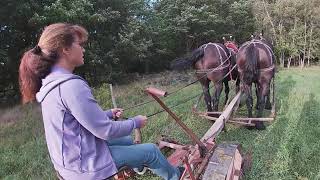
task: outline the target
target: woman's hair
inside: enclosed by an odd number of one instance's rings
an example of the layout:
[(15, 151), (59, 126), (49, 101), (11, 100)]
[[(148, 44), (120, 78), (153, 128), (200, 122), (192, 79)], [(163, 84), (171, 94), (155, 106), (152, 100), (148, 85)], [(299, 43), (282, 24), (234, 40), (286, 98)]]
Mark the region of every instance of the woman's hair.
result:
[(70, 47), (75, 40), (76, 37), (78, 37), (81, 43), (86, 42), (88, 35), (87, 31), (82, 27), (78, 25), (74, 25), (65, 23), (56, 23), (45, 27), (37, 45), (33, 48), (25, 52), (21, 60), (19, 71), (19, 80), (20, 90), (22, 97), (22, 103), (24, 104), (35, 100), (35, 94), (39, 91), (42, 84), (41, 82), (50, 72), (52, 67), (57, 61), (62, 48)]

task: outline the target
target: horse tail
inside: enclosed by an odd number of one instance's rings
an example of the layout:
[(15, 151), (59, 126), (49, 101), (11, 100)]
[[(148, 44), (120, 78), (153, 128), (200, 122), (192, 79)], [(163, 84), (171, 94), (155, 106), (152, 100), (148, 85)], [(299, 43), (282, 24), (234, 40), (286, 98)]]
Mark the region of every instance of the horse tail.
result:
[(255, 47), (254, 43), (252, 43), (248, 46), (246, 54), (246, 63), (245, 67), (243, 80), (248, 84), (252, 83), (254, 79), (254, 77), (257, 77), (258, 75), (258, 67), (257, 67), (259, 55), (256, 48)]
[(204, 56), (204, 48), (202, 47), (200, 47), (193, 51), (190, 57), (187, 57), (179, 58), (175, 60), (171, 63), (171, 68), (175, 70), (181, 70), (186, 69), (192, 66), (194, 66), (195, 63)]

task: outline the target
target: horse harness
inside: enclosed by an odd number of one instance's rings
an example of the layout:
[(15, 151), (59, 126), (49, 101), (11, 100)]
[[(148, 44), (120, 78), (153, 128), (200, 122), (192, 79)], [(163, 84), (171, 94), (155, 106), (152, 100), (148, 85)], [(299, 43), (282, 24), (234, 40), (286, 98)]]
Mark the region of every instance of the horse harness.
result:
[[(227, 52), (224, 50), (225, 49), (216, 43), (212, 43), (210, 42), (208, 43), (203, 45), (199, 48), (203, 48), (204, 54), (208, 45), (212, 45), (215, 46), (218, 52), (220, 61), (222, 63), (217, 67), (208, 69), (200, 70), (196, 70), (195, 74), (202, 74), (206, 73), (206, 74), (218, 71), (220, 71), (226, 68), (229, 68), (231, 64), (229, 60), (232, 55), (232, 54), (230, 51), (227, 55)], [(227, 58), (228, 59), (223, 60), (223, 58), (220, 51), (221, 49), (222, 51)], [(226, 65), (225, 63), (228, 61), (228, 62)], [(228, 55), (229, 53), (229, 57)]]
[[(266, 72), (273, 71), (275, 67), (273, 60), (273, 59), (275, 56), (273, 52), (273, 51), (270, 46), (266, 44), (259, 40), (251, 40), (251, 41), (244, 43), (239, 49), (239, 51), (243, 48), (248, 46), (252, 44), (254, 45), (255, 48), (256, 44), (258, 44), (262, 45), (267, 49), (269, 54), (271, 58), (271, 62), (269, 62), (273, 65), (269, 66), (271, 67), (259, 69), (260, 72)], [(238, 67), (238, 71), (240, 72), (244, 71), (239, 68)]]

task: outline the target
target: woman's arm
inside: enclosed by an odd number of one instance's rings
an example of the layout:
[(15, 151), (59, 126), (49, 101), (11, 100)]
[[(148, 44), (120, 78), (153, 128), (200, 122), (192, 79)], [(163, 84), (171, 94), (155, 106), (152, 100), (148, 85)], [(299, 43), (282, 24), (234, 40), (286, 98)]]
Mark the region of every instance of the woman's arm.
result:
[(141, 124), (141, 119), (137, 117), (131, 118), (127, 120), (121, 121), (112, 121), (105, 111), (103, 111), (94, 98), (89, 87), (86, 82), (80, 79), (73, 79), (61, 84), (61, 93), (62, 99), (64, 103), (70, 112), (80, 124), (97, 137), (106, 140), (119, 137), (125, 136), (130, 134), (134, 128), (140, 128)]

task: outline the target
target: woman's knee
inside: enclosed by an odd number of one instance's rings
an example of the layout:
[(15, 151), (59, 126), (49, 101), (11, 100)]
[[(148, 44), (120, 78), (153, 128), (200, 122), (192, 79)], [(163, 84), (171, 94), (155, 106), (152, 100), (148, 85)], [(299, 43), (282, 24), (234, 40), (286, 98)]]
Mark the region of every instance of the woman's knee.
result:
[(159, 149), (155, 144), (151, 143), (144, 143), (146, 144), (142, 144), (144, 145), (144, 149), (150, 152), (154, 152), (159, 151)]

